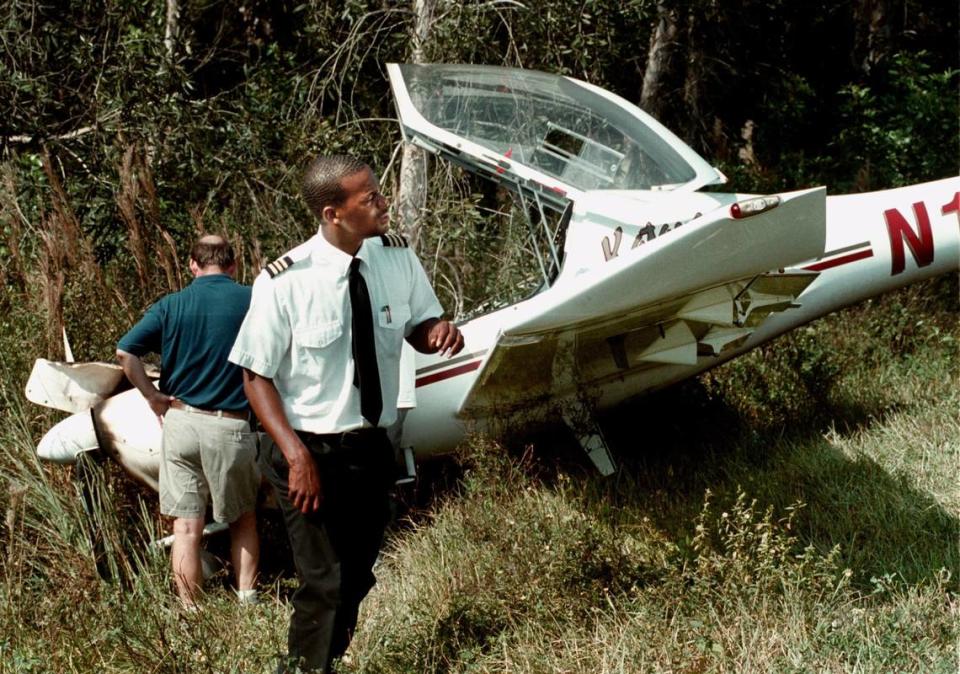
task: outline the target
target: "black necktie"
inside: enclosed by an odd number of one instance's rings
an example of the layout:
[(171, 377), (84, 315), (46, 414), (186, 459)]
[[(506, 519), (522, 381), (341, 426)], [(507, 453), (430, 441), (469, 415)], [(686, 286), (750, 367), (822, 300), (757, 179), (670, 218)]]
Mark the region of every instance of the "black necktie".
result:
[(371, 303), (367, 286), (359, 270), (360, 260), (354, 257), (351, 262), (349, 277), (349, 288), (352, 311), (352, 347), (355, 366), (354, 384), (359, 388), (362, 414), (373, 426), (377, 426), (382, 409), (382, 398), (376, 352)]

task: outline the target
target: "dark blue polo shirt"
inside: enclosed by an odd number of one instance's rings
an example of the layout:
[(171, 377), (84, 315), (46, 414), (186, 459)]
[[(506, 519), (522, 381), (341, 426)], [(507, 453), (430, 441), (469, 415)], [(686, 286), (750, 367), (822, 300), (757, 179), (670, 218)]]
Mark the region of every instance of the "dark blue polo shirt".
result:
[(143, 317), (118, 343), (119, 349), (140, 357), (152, 352), (161, 354), (159, 390), (195, 407), (211, 410), (245, 411), (248, 407), (242, 384), (242, 369), (227, 359), (250, 303), (251, 288), (237, 283), (226, 274), (212, 274), (198, 277), (182, 291), (165, 296), (150, 307)]

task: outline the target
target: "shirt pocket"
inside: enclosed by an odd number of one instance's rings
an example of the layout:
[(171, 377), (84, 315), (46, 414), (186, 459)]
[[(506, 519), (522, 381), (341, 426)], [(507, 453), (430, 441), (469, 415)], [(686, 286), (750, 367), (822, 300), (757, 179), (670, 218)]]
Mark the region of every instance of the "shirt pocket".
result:
[(401, 329), (405, 328), (407, 323), (411, 317), (411, 311), (409, 305), (384, 305), (378, 312), (378, 321), (381, 328), (390, 330)]
[(314, 325), (296, 326), (293, 331), (293, 340), (296, 347), (296, 364), (298, 369), (305, 373), (316, 375), (322, 374), (325, 364), (332, 356), (330, 347), (343, 335), (343, 323), (339, 319)]
[(381, 307), (377, 313), (377, 324), (378, 344), (388, 349), (393, 353), (396, 349), (397, 358), (405, 333), (405, 329), (411, 317), (411, 311), (409, 305), (396, 305), (392, 304)]

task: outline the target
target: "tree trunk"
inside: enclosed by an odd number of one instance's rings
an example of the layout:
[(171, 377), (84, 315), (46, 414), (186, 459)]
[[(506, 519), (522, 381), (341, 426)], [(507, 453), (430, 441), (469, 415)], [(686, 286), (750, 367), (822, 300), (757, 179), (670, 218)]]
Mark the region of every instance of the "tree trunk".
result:
[(687, 127), (685, 136), (688, 143), (698, 151), (704, 151), (710, 126), (705, 117), (703, 103), (706, 62), (702, 39), (702, 30), (698, 20), (699, 12), (691, 10), (687, 18), (687, 36), (686, 65), (683, 89), (683, 98), (686, 110)]
[[(412, 248), (417, 249), (422, 214), (426, 205), (427, 191), (427, 154), (423, 149), (415, 147), (408, 143), (404, 145), (401, 163), (398, 202), (399, 206), (400, 228), (409, 241)], [(424, 63), (424, 46), (429, 38), (437, 0), (413, 0), (412, 5), (414, 20), (410, 61), (415, 64)]]
[(854, 38), (853, 55), (854, 63), (864, 76), (869, 76), (873, 68), (887, 57), (894, 50), (893, 39), (899, 17), (896, 8), (897, 2), (893, 0), (855, 0), (853, 5)]
[(166, 14), (164, 43), (167, 60), (173, 62), (179, 31), (179, 13), (180, 11), (179, 0), (166, 0)]
[(679, 28), (677, 13), (667, 0), (658, 0), (657, 7), (658, 23), (650, 41), (648, 56), (640, 97), (640, 107), (659, 120), (666, 110), (666, 83), (669, 79), (672, 55)]

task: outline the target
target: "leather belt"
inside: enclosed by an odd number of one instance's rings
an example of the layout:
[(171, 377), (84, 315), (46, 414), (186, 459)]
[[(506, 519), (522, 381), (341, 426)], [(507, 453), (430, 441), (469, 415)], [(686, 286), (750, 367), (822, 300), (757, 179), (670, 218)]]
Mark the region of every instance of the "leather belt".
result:
[(175, 400), (170, 403), (170, 407), (186, 412), (240, 420), (249, 420), (250, 415), (249, 412), (222, 410), (207, 410), (191, 406), (179, 400)]
[(338, 446), (344, 442), (353, 439), (359, 439), (365, 436), (372, 436), (378, 434), (384, 434), (386, 429), (378, 427), (363, 427), (347, 431), (325, 434), (320, 434), (299, 430), (294, 430), (302, 441), (309, 446), (312, 441), (317, 441), (332, 444), (330, 445)]

